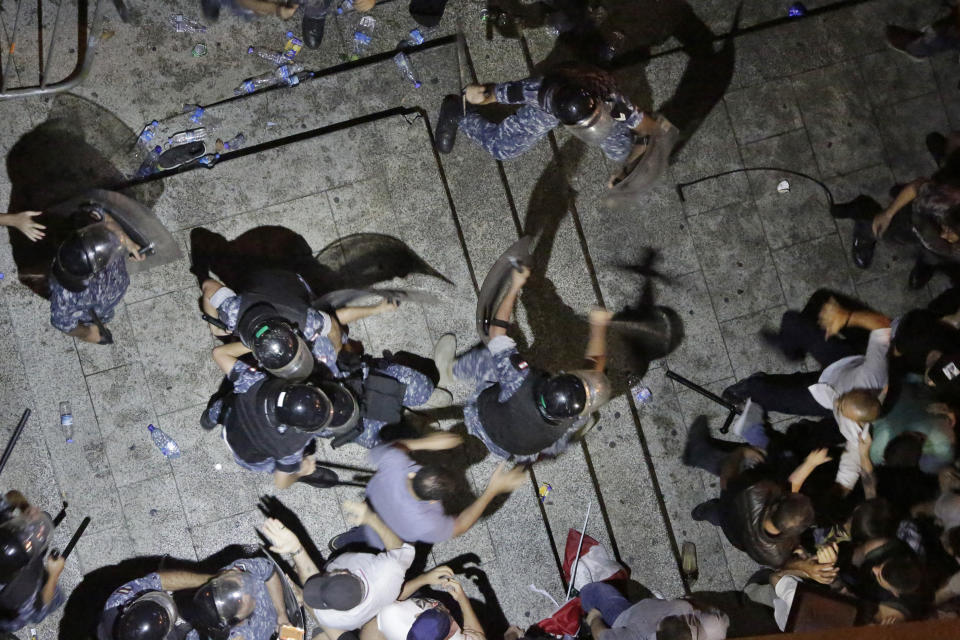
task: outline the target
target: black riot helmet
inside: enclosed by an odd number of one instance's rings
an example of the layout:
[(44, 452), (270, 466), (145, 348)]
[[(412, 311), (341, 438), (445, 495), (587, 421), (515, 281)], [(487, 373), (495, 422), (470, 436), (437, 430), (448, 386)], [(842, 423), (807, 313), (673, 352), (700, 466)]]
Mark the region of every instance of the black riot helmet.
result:
[(331, 400), (321, 389), (309, 384), (292, 383), (282, 379), (272, 379), (263, 384), (258, 392), (258, 400), (268, 421), (275, 427), (282, 431), (291, 426), (305, 432), (314, 432), (329, 426), (333, 418), (334, 410)]
[(89, 225), (76, 231), (63, 242), (57, 250), (52, 267), (52, 274), (62, 286), (70, 291), (79, 292), (87, 288), (90, 278), (104, 269), (116, 255), (122, 253), (123, 248), (119, 237), (107, 228), (103, 222)]
[(578, 376), (568, 373), (560, 373), (545, 380), (536, 391), (535, 396), (538, 408), (541, 414), (545, 419), (553, 421), (574, 417), (582, 414), (587, 406), (587, 395), (584, 383)]
[(265, 369), (277, 377), (293, 380), (307, 379), (313, 370), (314, 360), (310, 349), (295, 327), (288, 321), (278, 315), (276, 310), (271, 304), (261, 303), (250, 307), (238, 321), (237, 332), (244, 344), (251, 350), (258, 361)]
[(324, 381), (319, 385), (325, 395), (330, 399), (332, 406), (332, 417), (328, 427), (333, 432), (334, 436), (349, 432), (354, 429), (360, 419), (360, 411), (359, 404), (355, 395), (347, 386), (342, 383), (333, 381)]
[(50, 516), (36, 507), (30, 507), (21, 513), (0, 524), (0, 582), (7, 583), (15, 577), (18, 571), (27, 565), (32, 560), (43, 555), (46, 551), (54, 527)]
[(150, 591), (141, 595), (132, 602), (124, 607), (116, 623), (114, 634), (115, 640), (168, 640), (174, 630), (178, 614), (173, 598), (167, 593), (163, 591)]
[(249, 617), (255, 609), (255, 595), (254, 578), (248, 573), (238, 570), (228, 570), (214, 577), (198, 589), (193, 600), (198, 624), (210, 630), (226, 630)]
[(555, 91), (552, 102), (554, 115), (565, 125), (574, 125), (586, 121), (593, 115), (602, 102), (596, 95), (584, 87), (574, 84), (569, 84), (558, 87)]

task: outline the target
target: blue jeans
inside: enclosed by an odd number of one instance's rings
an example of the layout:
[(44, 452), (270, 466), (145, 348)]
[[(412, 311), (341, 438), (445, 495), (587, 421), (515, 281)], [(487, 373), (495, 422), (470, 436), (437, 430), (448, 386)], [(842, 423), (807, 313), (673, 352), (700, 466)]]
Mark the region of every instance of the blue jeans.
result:
[(605, 623), (609, 627), (613, 627), (616, 620), (625, 610), (631, 607), (632, 603), (610, 584), (603, 582), (594, 582), (586, 585), (580, 590), (581, 606), (585, 612), (595, 609), (599, 610)]

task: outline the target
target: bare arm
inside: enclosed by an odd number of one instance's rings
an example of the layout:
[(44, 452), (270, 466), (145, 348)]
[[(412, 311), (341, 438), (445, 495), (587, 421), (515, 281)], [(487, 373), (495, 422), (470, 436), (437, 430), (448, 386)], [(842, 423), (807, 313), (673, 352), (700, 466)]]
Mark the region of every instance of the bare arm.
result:
[(520, 467), (515, 467), (509, 471), (505, 471), (506, 463), (502, 462), (494, 472), (484, 492), (468, 507), (457, 516), (454, 523), (454, 537), (461, 535), (471, 528), (478, 520), (494, 498), (501, 493), (510, 493), (527, 481), (527, 475), (524, 469)]
[(107, 228), (120, 239), (120, 241), (130, 254), (133, 259), (139, 261), (146, 259), (139, 254), (140, 245), (133, 241), (120, 225), (109, 215), (104, 214), (104, 223)]
[(831, 460), (825, 447), (811, 452), (806, 458), (791, 474), (788, 479), (791, 487), (791, 491), (795, 493), (800, 491), (803, 484), (812, 472), (819, 466)]
[(862, 434), (859, 445), (860, 449), (860, 462), (861, 466), (860, 475), (865, 499), (872, 499), (877, 497), (877, 486), (873, 464), (870, 457), (870, 450), (872, 443), (872, 437), (869, 430), (865, 429)]
[(238, 360), (240, 356), (250, 353), (252, 350), (239, 341), (216, 346), (212, 351), (212, 356), (214, 361), (225, 375), (229, 374)]
[(375, 512), (373, 512), (365, 502), (361, 502), (345, 501), (342, 506), (348, 520), (352, 520), (357, 525), (365, 525), (373, 529), (380, 538), (386, 550), (389, 551), (400, 548), (404, 543), (382, 520)]
[(307, 456), (301, 462), (300, 468), (295, 472), (291, 473), (278, 470), (275, 470), (273, 474), (274, 486), (279, 489), (284, 489), (290, 487), (298, 480), (313, 473), (316, 469), (316, 459), (312, 456)]
[(396, 310), (398, 308), (398, 304), (394, 302), (384, 301), (379, 304), (371, 306), (353, 307), (345, 307), (338, 309), (335, 313), (338, 321), (344, 325), (348, 325), (353, 322), (359, 320), (375, 315)]
[(471, 84), (464, 88), (464, 93), (466, 101), (472, 104), (479, 105), (493, 104), (497, 102), (494, 88), (495, 84)]
[(591, 634), (595, 640), (599, 640), (609, 628), (604, 622), (600, 611), (596, 609), (593, 609), (587, 613), (586, 620), (590, 628)]
[(175, 591), (183, 589), (190, 589), (199, 587), (215, 576), (214, 575), (180, 570), (161, 570), (156, 572), (160, 580), (162, 589), (169, 591)]
[(301, 585), (310, 577), (319, 573), (319, 569), (306, 552), (303, 546), (295, 534), (284, 526), (278, 519), (268, 518), (260, 529), (264, 537), (270, 542), (272, 552), (291, 555)]
[(420, 450), (433, 451), (446, 450), (454, 448), (458, 446), (462, 443), (463, 439), (458, 435), (446, 432), (433, 433), (421, 438), (403, 439), (395, 443), (411, 451), (416, 451)]
[(463, 617), (463, 630), (473, 636), (485, 637), (482, 627), (478, 619), (468, 598), (459, 582), (451, 577), (443, 584), (442, 589), (450, 593), (460, 607)]
[(908, 184), (904, 187), (886, 210), (876, 216), (873, 223), (873, 230), (876, 237), (881, 237), (896, 214), (904, 208), (909, 203), (916, 198), (919, 186), (926, 182), (926, 178), (919, 178)]
[(825, 304), (821, 307), (818, 318), (820, 326), (825, 330), (827, 338), (837, 334), (845, 328), (860, 328), (870, 330), (889, 328), (891, 324), (891, 320), (888, 316), (872, 310), (864, 310), (852, 311), (845, 308), (831, 296)]
[(55, 558), (51, 556), (47, 558), (46, 563), (47, 578), (41, 590), (41, 600), (44, 606), (50, 604), (55, 596), (57, 583), (62, 573), (65, 563), (64, 557), (60, 556)]
[[(523, 267), (518, 270), (514, 270), (512, 274), (511, 286), (501, 303), (495, 314), (495, 320), (502, 324), (508, 324), (514, 309), (517, 297), (520, 291), (529, 277), (530, 271), (528, 267)], [(498, 336), (507, 334), (506, 328), (497, 324), (493, 324), (490, 328), (489, 335), (491, 339)]]
[(453, 572), (448, 566), (441, 566), (410, 580), (405, 583), (397, 600), (405, 600), (411, 596), (422, 587), (429, 585), (441, 587), (449, 580), (453, 578)]
[(286, 612), (286, 608), (283, 595), (283, 589), (281, 579), (276, 570), (266, 582), (265, 586), (275, 610), (277, 614), (277, 625), (289, 624), (289, 620)]
[(589, 315), (589, 321), (590, 329), (587, 347), (585, 354), (585, 358), (594, 363), (594, 370), (600, 372), (604, 371), (607, 357), (606, 344), (606, 336), (608, 326), (613, 314), (605, 309), (601, 308), (592, 309)]
[(45, 237), (43, 230), (47, 227), (33, 221), (32, 218), (43, 213), (39, 211), (24, 211), (17, 213), (12, 213), (0, 214), (0, 226), (8, 226), (16, 228), (29, 239), (34, 242)]

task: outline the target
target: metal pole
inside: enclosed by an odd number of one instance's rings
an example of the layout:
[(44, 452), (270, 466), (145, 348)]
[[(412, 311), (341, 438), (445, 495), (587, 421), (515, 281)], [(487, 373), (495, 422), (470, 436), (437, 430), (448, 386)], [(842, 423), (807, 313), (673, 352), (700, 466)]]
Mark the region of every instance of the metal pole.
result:
[(25, 409), (0, 459), (0, 473), (3, 470), (11, 454), (13, 449), (22, 433), (31, 414), (31, 410), (29, 409)]
[(579, 562), (580, 554), (592, 507), (592, 500), (588, 505), (588, 507), (584, 523), (582, 528), (581, 535), (577, 550), (575, 561), (571, 571), (571, 574), (566, 595), (566, 601), (570, 600), (572, 590)]
[(66, 559), (71, 553), (88, 526), (91, 520), (90, 516), (86, 516), (82, 521), (62, 553), (53, 552), (59, 557)]

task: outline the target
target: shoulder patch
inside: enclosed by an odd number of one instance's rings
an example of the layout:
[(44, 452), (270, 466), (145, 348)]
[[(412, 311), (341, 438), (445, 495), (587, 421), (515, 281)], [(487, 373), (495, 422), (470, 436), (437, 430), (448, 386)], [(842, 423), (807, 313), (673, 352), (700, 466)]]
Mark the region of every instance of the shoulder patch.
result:
[(520, 371), (526, 370), (529, 366), (528, 362), (518, 353), (515, 353), (510, 356), (510, 361), (514, 368)]

